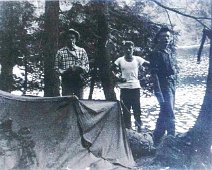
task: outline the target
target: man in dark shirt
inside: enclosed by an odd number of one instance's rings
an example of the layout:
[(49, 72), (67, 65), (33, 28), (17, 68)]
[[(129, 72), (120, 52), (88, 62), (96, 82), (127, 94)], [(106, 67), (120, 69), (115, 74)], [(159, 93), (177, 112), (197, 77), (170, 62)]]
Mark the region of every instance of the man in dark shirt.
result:
[(152, 72), (153, 81), (155, 94), (157, 98), (160, 105), (160, 111), (159, 116), (157, 120), (156, 127), (154, 131), (153, 136), (155, 146), (156, 146), (160, 143), (161, 139), (167, 130), (167, 135), (175, 135), (175, 118), (173, 108), (174, 110), (175, 95), (176, 77), (177, 69), (176, 60), (171, 51), (169, 48), (171, 32), (168, 27), (164, 27), (159, 30), (159, 31), (156, 36), (155, 41), (155, 48), (151, 56), (150, 61)]

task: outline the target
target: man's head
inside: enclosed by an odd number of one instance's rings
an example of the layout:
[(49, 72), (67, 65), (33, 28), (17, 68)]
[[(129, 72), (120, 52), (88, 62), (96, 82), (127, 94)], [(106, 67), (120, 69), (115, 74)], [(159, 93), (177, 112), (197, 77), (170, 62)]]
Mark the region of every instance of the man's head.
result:
[(80, 39), (80, 35), (79, 32), (73, 29), (70, 29), (68, 30), (64, 32), (63, 31), (63, 36), (66, 41), (66, 45), (73, 47), (78, 40)]
[(162, 27), (158, 32), (155, 37), (155, 43), (162, 49), (168, 48), (167, 47), (170, 43), (171, 34), (171, 30), (167, 27)]
[(134, 43), (131, 41), (125, 41), (123, 42), (124, 52), (126, 56), (132, 56), (133, 55), (134, 47)]

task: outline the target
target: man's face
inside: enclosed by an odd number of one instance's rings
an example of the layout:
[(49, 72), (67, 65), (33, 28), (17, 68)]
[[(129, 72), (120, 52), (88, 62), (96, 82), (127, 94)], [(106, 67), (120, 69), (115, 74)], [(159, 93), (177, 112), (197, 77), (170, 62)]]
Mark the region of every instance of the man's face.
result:
[(169, 31), (165, 32), (161, 32), (158, 38), (158, 44), (159, 44), (161, 48), (165, 48), (169, 45), (170, 41), (170, 37), (171, 35)]
[(68, 34), (67, 40), (68, 46), (69, 44), (72, 48), (75, 44), (76, 42), (76, 36), (73, 34)]
[(126, 56), (131, 56), (132, 55), (134, 50), (134, 46), (132, 45), (127, 45), (124, 47)]

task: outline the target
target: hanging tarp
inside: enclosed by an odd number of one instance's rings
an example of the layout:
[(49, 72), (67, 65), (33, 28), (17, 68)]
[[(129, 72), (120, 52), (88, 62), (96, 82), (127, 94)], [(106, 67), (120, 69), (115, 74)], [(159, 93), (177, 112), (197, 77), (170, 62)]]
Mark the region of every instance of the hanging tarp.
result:
[(0, 169), (10, 169), (14, 168), (19, 169), (23, 168), (40, 169), (85, 169), (92, 168), (96, 169), (131, 168), (134, 166), (133, 158), (127, 141), (125, 129), (122, 125), (120, 102), (112, 101), (97, 101), (79, 100), (73, 97), (23, 97), (12, 95), (8, 93), (0, 91), (0, 151)]

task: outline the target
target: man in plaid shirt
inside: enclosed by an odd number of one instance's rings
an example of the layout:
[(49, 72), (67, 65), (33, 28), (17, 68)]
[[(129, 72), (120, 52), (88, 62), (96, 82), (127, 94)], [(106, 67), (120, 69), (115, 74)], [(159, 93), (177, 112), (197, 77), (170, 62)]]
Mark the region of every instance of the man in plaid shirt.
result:
[(86, 51), (82, 48), (79, 47), (75, 45), (76, 41), (78, 41), (80, 37), (80, 35), (77, 31), (73, 29), (69, 29), (69, 30), (63, 33), (63, 35), (65, 39), (65, 45), (63, 48), (59, 49), (56, 55), (55, 62), (55, 70), (61, 75), (62, 81), (61, 86), (62, 84), (62, 95), (76, 95), (80, 100), (83, 96), (83, 87), (85, 84), (85, 76), (87, 72), (88, 74), (89, 68), (89, 63)]

